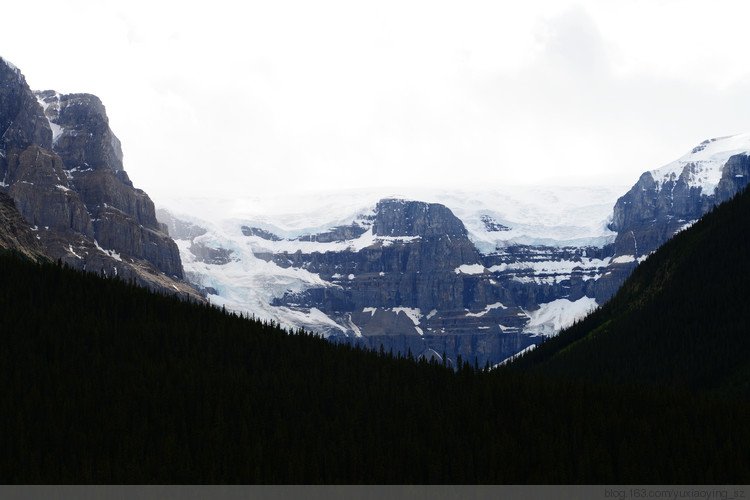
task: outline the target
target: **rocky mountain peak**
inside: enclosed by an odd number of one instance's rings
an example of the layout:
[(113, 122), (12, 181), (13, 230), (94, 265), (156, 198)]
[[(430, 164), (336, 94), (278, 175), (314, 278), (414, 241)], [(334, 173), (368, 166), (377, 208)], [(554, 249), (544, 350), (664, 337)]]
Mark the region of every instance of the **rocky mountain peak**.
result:
[(615, 203), (610, 229), (619, 233), (614, 243), (615, 255), (608, 270), (597, 284), (597, 301), (603, 303), (613, 295), (619, 285), (630, 273), (637, 263), (659, 247), (676, 233), (690, 226), (714, 206), (729, 199), (746, 187), (750, 180), (750, 133), (704, 141), (677, 160), (658, 169), (644, 172), (634, 186)]
[(616, 253), (643, 256), (653, 251), (677, 231), (691, 224), (709, 210), (713, 205), (726, 200), (747, 185), (750, 146), (750, 133), (740, 135), (706, 140), (679, 159), (659, 169), (643, 173), (636, 184), (615, 204), (611, 229), (620, 233), (616, 242)]
[(177, 246), (157, 220), (153, 203), (146, 193), (134, 187), (123, 167), (123, 155), (120, 142), (110, 128), (105, 107), (98, 97), (88, 94), (60, 94), (52, 90), (32, 92), (18, 70), (7, 64), (0, 64), (0, 189), (6, 190), (25, 219), (38, 230), (38, 236), (47, 254), (74, 267), (135, 279), (139, 284), (198, 298), (198, 293), (183, 281), (183, 270)]
[(107, 169), (116, 173), (123, 170), (123, 155), (120, 142), (109, 127), (109, 122), (104, 105), (98, 97), (90, 94), (72, 94), (62, 95), (52, 90), (48, 90), (34, 93), (43, 108), (53, 134), (53, 147), (69, 169), (78, 168), (82, 170), (89, 168), (96, 170)]
[(465, 237), (467, 232), (462, 222), (445, 206), (441, 204), (399, 199), (383, 199), (376, 205), (376, 215), (373, 227), (373, 234), (381, 236), (418, 236), (424, 238), (432, 238), (444, 236), (453, 237)]
[[(16, 67), (7, 64), (0, 64), (0, 151), (4, 159), (10, 149), (16, 148), (23, 149), (35, 144), (47, 149), (51, 148), (52, 133), (47, 120), (42, 110), (29, 90), (24, 77)], [(4, 173), (2, 164), (0, 164), (0, 174)]]

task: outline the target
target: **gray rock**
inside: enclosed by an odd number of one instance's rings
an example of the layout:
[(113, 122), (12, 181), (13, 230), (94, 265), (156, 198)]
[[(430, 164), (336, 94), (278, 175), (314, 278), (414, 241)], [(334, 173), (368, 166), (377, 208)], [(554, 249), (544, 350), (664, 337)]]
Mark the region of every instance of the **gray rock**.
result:
[(61, 259), (73, 267), (124, 277), (153, 288), (196, 298), (201, 296), (183, 281), (183, 271), (177, 246), (157, 220), (153, 203), (146, 193), (134, 187), (123, 168), (121, 144), (110, 129), (104, 106), (97, 97), (86, 94), (61, 95), (53, 91), (32, 93), (19, 71), (0, 60), (0, 189), (6, 190), (20, 212), (37, 233), (46, 253), (55, 260)]
[[(723, 167), (721, 179), (713, 192), (705, 194), (700, 187), (690, 186), (688, 179), (695, 170), (695, 163), (686, 164), (680, 174), (663, 182), (655, 180), (650, 172), (644, 173), (636, 184), (622, 197), (616, 203), (610, 228), (618, 233), (615, 243), (614, 261), (597, 284), (595, 295), (598, 303), (602, 303), (612, 297), (624, 280), (636, 266), (637, 262), (617, 262), (617, 257), (630, 256), (641, 258), (652, 252), (678, 232), (696, 221), (714, 206), (729, 199), (745, 188), (750, 181), (750, 158), (745, 154), (731, 156)], [(705, 141), (692, 151), (698, 152), (711, 141)]]
[(274, 234), (270, 232), (260, 228), (246, 226), (242, 226), (241, 230), (244, 236), (257, 236), (264, 239), (271, 241), (281, 241), (281, 238)]
[[(323, 333), (338, 341), (346, 341), (376, 349), (383, 348), (404, 354), (410, 349), (415, 356), (430, 352), (446, 353), (450, 364), (459, 356), (472, 362), (476, 358), (483, 367), (486, 362), (497, 363), (542, 338), (522, 332), (529, 317), (526, 311), (538, 308), (539, 304), (563, 297), (579, 298), (590, 291), (594, 270), (579, 269), (577, 276), (548, 276), (540, 281), (523, 281), (533, 270), (487, 271), (493, 265), (544, 260), (581, 260), (585, 254), (592, 258), (599, 249), (585, 249), (517, 246), (491, 256), (481, 256), (468, 237), (462, 222), (445, 206), (414, 201), (383, 200), (377, 205), (372, 224), (374, 234), (386, 236), (385, 240), (358, 251), (276, 254), (271, 257), (279, 266), (303, 268), (336, 286), (318, 287), (295, 293), (289, 292), (271, 305), (307, 312), (316, 307), (338, 324), (339, 328), (332, 326)], [(484, 272), (463, 273), (460, 266), (484, 267)]]
[(26, 220), (18, 211), (12, 198), (0, 191), (0, 249), (16, 252), (34, 261), (52, 260), (45, 253), (44, 249), (38, 236), (29, 226)]

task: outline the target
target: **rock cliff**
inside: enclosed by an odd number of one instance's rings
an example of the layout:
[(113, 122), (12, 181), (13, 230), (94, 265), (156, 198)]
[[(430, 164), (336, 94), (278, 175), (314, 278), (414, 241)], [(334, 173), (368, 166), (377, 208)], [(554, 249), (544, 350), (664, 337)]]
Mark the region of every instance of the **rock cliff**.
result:
[[(521, 204), (445, 194), (430, 199), (445, 199), (455, 211), (443, 204), (388, 198), (359, 207), (360, 213), (326, 213), (330, 228), (317, 216), (308, 218), (311, 227), (294, 224), (294, 214), (277, 218), (249, 214), (246, 220), (201, 221), (199, 213), (188, 217), (190, 224), (165, 216), (181, 250), (188, 280), (226, 307), (322, 334), (336, 342), (346, 342), (420, 357), (477, 360), (480, 365), (499, 362), (540, 341), (609, 299), (639, 262), (676, 231), (688, 226), (715, 204), (734, 195), (748, 183), (750, 133), (746, 137), (709, 140), (675, 163), (644, 174), (615, 205), (615, 191), (603, 204), (590, 201), (570, 203), (570, 195), (561, 193)], [(557, 217), (556, 209), (538, 210), (533, 204), (549, 203), (563, 210), (563, 216)], [(576, 198), (590, 195), (576, 190)]]
[[(611, 249), (572, 247), (563, 248), (516, 245), (490, 255), (482, 255), (470, 239), (463, 222), (444, 205), (401, 199), (382, 199), (369, 212), (358, 215), (352, 223), (286, 240), (269, 230), (235, 223), (238, 241), (223, 241), (225, 231), (213, 232), (164, 213), (163, 217), (174, 231), (189, 267), (188, 279), (220, 301), (222, 296), (267, 293), (261, 289), (271, 288), (268, 305), (286, 319), (284, 323), (321, 333), (333, 341), (356, 343), (368, 347), (430, 357), (447, 356), (449, 364), (458, 358), (496, 363), (541, 340), (550, 328), (534, 318), (541, 304), (562, 300), (572, 303), (586, 298)], [(508, 229), (484, 216), (484, 220), (494, 232)], [(267, 281), (252, 274), (266, 269), (271, 274)], [(231, 289), (231, 281), (249, 288)], [(257, 303), (258, 313), (267, 306)]]
[(156, 217), (153, 203), (145, 192), (134, 187), (123, 167), (123, 158), (120, 142), (111, 130), (103, 104), (97, 97), (86, 94), (61, 95), (53, 91), (32, 92), (18, 69), (0, 58), (0, 187), (14, 200), (16, 207), (36, 233), (47, 254), (76, 268), (120, 276), (153, 288), (198, 298), (199, 294), (184, 282), (179, 250)]
[(716, 205), (728, 200), (745, 188), (750, 181), (750, 135), (745, 135), (707, 140), (678, 160), (660, 169), (643, 173), (636, 184), (615, 203), (610, 229), (617, 232), (614, 255), (611, 266), (597, 284), (596, 294), (597, 302), (602, 303), (612, 297), (619, 286), (640, 260), (655, 250), (677, 232), (688, 227)]
[(16, 252), (34, 261), (51, 260), (45, 253), (40, 241), (34, 231), (32, 231), (27, 222), (18, 211), (12, 198), (0, 191), (0, 250), (11, 251)]

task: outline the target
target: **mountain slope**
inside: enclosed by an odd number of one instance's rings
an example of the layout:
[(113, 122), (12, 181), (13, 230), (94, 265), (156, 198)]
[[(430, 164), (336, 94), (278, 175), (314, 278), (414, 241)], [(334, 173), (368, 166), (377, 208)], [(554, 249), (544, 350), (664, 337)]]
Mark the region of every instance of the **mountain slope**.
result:
[[(591, 205), (581, 211), (581, 198), (574, 200), (567, 226), (555, 228), (549, 221), (556, 214), (549, 210), (543, 223), (528, 215), (533, 206), (518, 210), (518, 195), (500, 203), (520, 212), (512, 219), (502, 218), (490, 209), (492, 201), (480, 205), (475, 195), (464, 201), (455, 193), (437, 197), (453, 199), (462, 220), (446, 204), (399, 198), (381, 198), (368, 208), (352, 208), (355, 214), (311, 229), (290, 230), (280, 217), (266, 219), (238, 218), (212, 223), (189, 217), (190, 223), (182, 222), (165, 212), (159, 212), (178, 241), (188, 279), (207, 292), (213, 303), (314, 331), (336, 340), (384, 350), (440, 358), (445, 354), (453, 365), (459, 356), (480, 363), (497, 362), (521, 350), (596, 305), (585, 293), (593, 289), (594, 278), (608, 262), (605, 249), (592, 245), (607, 240), (606, 213), (612, 207), (595, 207), (600, 218), (583, 217), (592, 213)], [(563, 190), (542, 193), (548, 198), (572, 196)], [(545, 232), (539, 227), (546, 223), (552, 228)], [(303, 215), (314, 220), (313, 209)], [(587, 246), (565, 246), (574, 241)], [(545, 240), (534, 239), (546, 233)], [(343, 200), (341, 194), (330, 199)], [(614, 191), (608, 194), (614, 203)]]
[(223, 203), (221, 216), (211, 217), (211, 207), (163, 212), (179, 245), (188, 280), (207, 293), (213, 303), (319, 333), (337, 341), (430, 357), (446, 356), (452, 364), (459, 358), (497, 363), (558, 331), (609, 299), (638, 264), (675, 233), (688, 227), (715, 204), (731, 197), (750, 182), (750, 134), (708, 140), (665, 167), (644, 173), (632, 188), (499, 188), (473, 192), (407, 189), (407, 196), (383, 196), (383, 192), (332, 193), (298, 197), (272, 210), (273, 201), (260, 197)]
[(676, 235), (639, 265), (613, 299), (587, 318), (548, 341), (512, 364), (513, 368), (559, 376), (628, 382), (646, 382), (750, 396), (750, 279), (750, 193), (746, 191), (732, 200), (720, 205), (689, 228)]
[(750, 181), (750, 133), (706, 140), (675, 161), (661, 168), (643, 173), (636, 184), (624, 195), (618, 199), (614, 207), (610, 229), (617, 232), (613, 261), (620, 264), (611, 266), (597, 284), (596, 299), (601, 305), (612, 296), (624, 279), (640, 261), (675, 234), (689, 226), (714, 206), (733, 197), (736, 193), (745, 188)]
[(0, 475), (7, 484), (59, 484), (74, 483), (163, 484), (167, 483), (352, 484), (600, 484), (745, 484), (749, 480), (750, 408), (746, 402), (695, 396), (672, 390), (589, 384), (522, 376), (508, 372), (475, 372), (465, 364), (458, 373), (436, 363), (420, 363), (334, 344), (306, 334), (288, 334), (272, 324), (246, 320), (209, 306), (159, 294), (116, 280), (78, 272), (48, 263), (42, 265), (0, 254), (0, 438)]
[(27, 222), (17, 210), (13, 200), (0, 190), (0, 249), (8, 251), (16, 252), (32, 260), (37, 261), (45, 259), (49, 259), (44, 252), (44, 250), (35, 232), (30, 229)]
[(85, 94), (61, 95), (53, 91), (32, 92), (19, 69), (0, 58), (0, 190), (12, 197), (18, 210), (35, 232), (47, 255), (77, 268), (133, 279), (140, 284), (184, 296), (200, 297), (183, 279), (183, 271), (177, 246), (157, 220), (153, 203), (145, 192), (134, 187), (123, 167), (123, 158), (120, 142), (111, 130), (104, 106), (96, 96)]

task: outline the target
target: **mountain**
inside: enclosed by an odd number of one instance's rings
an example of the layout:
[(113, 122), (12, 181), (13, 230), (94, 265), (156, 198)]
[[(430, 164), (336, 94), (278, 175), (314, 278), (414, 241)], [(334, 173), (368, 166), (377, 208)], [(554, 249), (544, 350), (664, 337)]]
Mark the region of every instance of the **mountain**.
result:
[(32, 228), (48, 256), (77, 268), (135, 280), (139, 284), (200, 299), (200, 295), (185, 282), (178, 248), (156, 217), (153, 203), (145, 192), (134, 187), (123, 167), (121, 144), (110, 128), (104, 106), (97, 97), (87, 94), (62, 95), (53, 91), (31, 92), (20, 70), (0, 58), (0, 189), (12, 198), (18, 210)]
[[(318, 208), (305, 203), (303, 213), (244, 216), (211, 222), (194, 217), (159, 212), (176, 239), (182, 253), (187, 279), (205, 292), (213, 303), (323, 334), (331, 340), (407, 354), (410, 350), (415, 356), (440, 359), (455, 365), (459, 357), (484, 364), (501, 360), (541, 340), (543, 334), (552, 333), (597, 305), (592, 299), (593, 281), (608, 263), (607, 251), (616, 234), (606, 229), (607, 216), (619, 190), (589, 191), (590, 199), (580, 197), (580, 190), (513, 189), (504, 192), (474, 193), (419, 193), (426, 198), (449, 200), (443, 203), (398, 197), (380, 198), (377, 192), (347, 202), (340, 194), (326, 199), (342, 207), (342, 214), (334, 221), (330, 205)], [(557, 206), (546, 206), (530, 200), (540, 196)]]
[(640, 261), (675, 234), (691, 225), (714, 206), (731, 198), (750, 183), (750, 133), (704, 141), (679, 159), (659, 169), (643, 173), (636, 184), (615, 203), (610, 229), (616, 232), (615, 251), (612, 262), (619, 264), (607, 270), (597, 286), (596, 297), (598, 302), (603, 303), (611, 297), (623, 280)]
[(591, 381), (635, 384), (667, 385), (696, 391), (718, 393), (745, 398), (750, 397), (750, 308), (747, 301), (750, 293), (750, 236), (747, 230), (750, 225), (750, 191), (745, 190), (742, 194), (720, 205), (660, 247), (638, 266), (616, 295), (599, 310), (513, 362), (510, 368), (562, 378), (583, 378)]
[(680, 230), (688, 227), (715, 204), (732, 196), (748, 183), (750, 134), (707, 140), (670, 165), (645, 173), (629, 191), (621, 188), (510, 188), (481, 192), (419, 190), (406, 196), (382, 196), (383, 192), (332, 194), (321, 200), (306, 198), (297, 211), (264, 212), (260, 200), (248, 200), (240, 211), (208, 220), (198, 211), (161, 212), (180, 248), (187, 279), (218, 304), (297, 328), (318, 332), (332, 340), (439, 359), (455, 364), (459, 358), (495, 364), (559, 331), (610, 299), (640, 261)]

